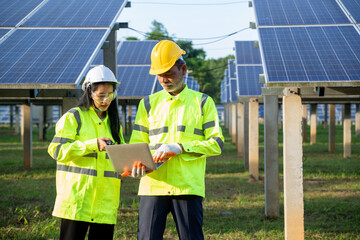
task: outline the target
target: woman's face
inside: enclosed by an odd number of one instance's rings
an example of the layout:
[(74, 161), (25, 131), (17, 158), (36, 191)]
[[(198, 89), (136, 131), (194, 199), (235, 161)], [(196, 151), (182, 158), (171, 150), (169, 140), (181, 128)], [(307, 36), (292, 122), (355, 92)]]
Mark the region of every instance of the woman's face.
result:
[(104, 83), (97, 85), (97, 88), (91, 92), (91, 97), (93, 100), (95, 106), (101, 111), (106, 111), (110, 105), (111, 101), (115, 98), (114, 95), (114, 89), (112, 84), (110, 83)]

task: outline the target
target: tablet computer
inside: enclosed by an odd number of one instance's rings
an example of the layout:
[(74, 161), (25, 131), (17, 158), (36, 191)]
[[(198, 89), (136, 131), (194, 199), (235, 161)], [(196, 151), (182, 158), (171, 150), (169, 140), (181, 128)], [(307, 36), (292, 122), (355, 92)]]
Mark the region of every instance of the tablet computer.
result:
[(135, 161), (141, 161), (142, 164), (146, 166), (146, 171), (158, 169), (164, 162), (158, 163), (154, 162), (150, 151), (147, 143), (133, 143), (135, 144), (130, 144), (108, 145), (106, 146), (106, 150), (112, 164), (116, 172), (120, 172), (120, 173), (124, 172), (124, 169), (132, 170), (132, 167)]

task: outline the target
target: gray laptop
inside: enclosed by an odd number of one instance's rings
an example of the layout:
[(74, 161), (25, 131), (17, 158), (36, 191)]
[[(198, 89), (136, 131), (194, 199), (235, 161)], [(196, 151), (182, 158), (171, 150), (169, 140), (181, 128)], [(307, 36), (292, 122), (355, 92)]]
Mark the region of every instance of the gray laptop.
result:
[(163, 163), (156, 163), (154, 162), (150, 151), (147, 143), (135, 143), (133, 144), (107, 145), (106, 148), (107, 153), (111, 161), (116, 172), (120, 172), (121, 174), (126, 167), (130, 172), (135, 161), (139, 161), (146, 166), (146, 171), (158, 169)]

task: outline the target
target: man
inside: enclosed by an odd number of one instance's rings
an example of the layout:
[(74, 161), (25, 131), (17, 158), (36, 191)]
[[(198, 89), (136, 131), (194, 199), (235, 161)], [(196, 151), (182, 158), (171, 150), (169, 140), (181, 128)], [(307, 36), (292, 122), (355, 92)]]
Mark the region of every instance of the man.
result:
[[(138, 230), (138, 239), (152, 239), (157, 240), (162, 239), (165, 228), (167, 215), (171, 212), (175, 221), (178, 234), (180, 239), (204, 239), (202, 228), (203, 220), (203, 213), (202, 202), (205, 195), (205, 179), (206, 157), (221, 154), (224, 142), (224, 138), (219, 123), (217, 111), (213, 100), (205, 94), (191, 90), (182, 82), (187, 71), (187, 67), (182, 57), (186, 53), (175, 43), (165, 39), (154, 46), (151, 55), (151, 65), (150, 74), (156, 75), (164, 90), (144, 98), (140, 101), (130, 143), (146, 142), (152, 150), (155, 162), (165, 162), (160, 168), (142, 177), (140, 181), (139, 190), (140, 200)], [(133, 168), (133, 176), (141, 171)]]

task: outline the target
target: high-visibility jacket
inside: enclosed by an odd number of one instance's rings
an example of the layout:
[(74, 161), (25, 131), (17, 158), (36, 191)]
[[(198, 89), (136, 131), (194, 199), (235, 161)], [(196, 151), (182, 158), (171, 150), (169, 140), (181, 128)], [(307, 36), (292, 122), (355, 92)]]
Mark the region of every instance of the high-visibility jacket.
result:
[(184, 149), (182, 154), (172, 157), (167, 161), (158, 169), (141, 178), (138, 195), (192, 195), (205, 196), (205, 179), (206, 157), (221, 154), (224, 143), (224, 138), (219, 123), (218, 114), (213, 99), (205, 94), (191, 90), (186, 85), (182, 92), (175, 97), (164, 90), (144, 98), (140, 101), (130, 143), (144, 142), (148, 143), (153, 152), (162, 144), (181, 143)]
[[(56, 132), (54, 137), (48, 148), (48, 153), (57, 161), (56, 182), (57, 195), (53, 212), (53, 216), (68, 219), (96, 223), (111, 224), (115, 224), (117, 219), (117, 211), (119, 206), (120, 186), (120, 175), (116, 173), (107, 155), (106, 151), (99, 152), (97, 142), (97, 138), (102, 137), (107, 137), (113, 140), (110, 127), (110, 121), (107, 115), (102, 121), (97, 115), (94, 109), (91, 107), (87, 110), (77, 107), (71, 109), (60, 118), (56, 125)], [(121, 142), (124, 143), (121, 129), (120, 131)]]

